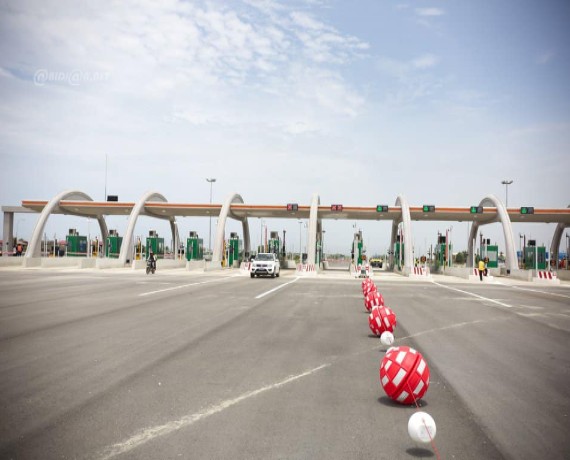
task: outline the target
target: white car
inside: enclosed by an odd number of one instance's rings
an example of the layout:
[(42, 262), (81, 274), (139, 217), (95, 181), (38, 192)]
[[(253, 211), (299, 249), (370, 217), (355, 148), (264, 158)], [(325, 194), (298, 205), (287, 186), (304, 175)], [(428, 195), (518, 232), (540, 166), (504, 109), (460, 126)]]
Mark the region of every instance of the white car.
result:
[(258, 253), (252, 263), (250, 274), (251, 278), (262, 275), (274, 277), (279, 277), (280, 273), (280, 263), (278, 257), (273, 253)]

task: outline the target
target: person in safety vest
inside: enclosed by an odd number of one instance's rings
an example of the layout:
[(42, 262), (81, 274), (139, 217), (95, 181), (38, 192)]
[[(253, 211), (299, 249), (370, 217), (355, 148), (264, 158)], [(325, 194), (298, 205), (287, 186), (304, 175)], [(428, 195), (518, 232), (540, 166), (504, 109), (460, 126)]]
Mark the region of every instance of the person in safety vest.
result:
[(480, 281), (482, 281), (483, 275), (485, 271), (485, 261), (482, 259), (480, 259), (478, 265), (479, 275), (480, 277)]

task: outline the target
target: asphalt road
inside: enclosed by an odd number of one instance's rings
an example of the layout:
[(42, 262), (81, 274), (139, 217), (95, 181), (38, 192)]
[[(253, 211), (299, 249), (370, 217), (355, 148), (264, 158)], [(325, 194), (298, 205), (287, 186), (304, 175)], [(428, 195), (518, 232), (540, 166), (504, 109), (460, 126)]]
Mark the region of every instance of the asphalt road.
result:
[(387, 304), (397, 313), (396, 344), (416, 347), (424, 356), (431, 370), (430, 388), (419, 404), (437, 421), (435, 444), (417, 444), (407, 434), (407, 423), (416, 408), (398, 405), (386, 397), (379, 381), (379, 365), (386, 349), (370, 332), (359, 281), (334, 273), (298, 280), (291, 271), (276, 279), (252, 279), (227, 273), (191, 274), (181, 270), (158, 271), (153, 277), (128, 270), (81, 271), (1, 269), (0, 282), (0, 458), (28, 459), (195, 459), (345, 459), (349, 458), (402, 459), (426, 458), (459, 459), (570, 459), (570, 285), (537, 287), (529, 283), (471, 284), (438, 277), (435, 283), (415, 282), (393, 275), (381, 275), (375, 280)]

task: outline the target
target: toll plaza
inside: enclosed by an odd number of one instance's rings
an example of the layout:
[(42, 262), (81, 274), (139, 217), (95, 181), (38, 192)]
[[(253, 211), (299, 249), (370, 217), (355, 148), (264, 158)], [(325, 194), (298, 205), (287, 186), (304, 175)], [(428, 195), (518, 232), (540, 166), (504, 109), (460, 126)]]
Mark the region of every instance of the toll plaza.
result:
[[(468, 251), (467, 268), (473, 267), (475, 259), (475, 242), (481, 226), (496, 222), (502, 225), (505, 239), (504, 262), (506, 276), (525, 276), (519, 268), (511, 222), (542, 223), (547, 222), (556, 223), (557, 227), (552, 241), (550, 254), (556, 268), (559, 258), (559, 248), (564, 229), (570, 226), (570, 208), (537, 208), (530, 206), (507, 209), (502, 202), (493, 195), (484, 196), (478, 204), (465, 207), (445, 207), (430, 203), (412, 207), (403, 195), (398, 195), (393, 206), (383, 204), (375, 206), (348, 206), (337, 202), (330, 205), (322, 205), (318, 194), (313, 195), (309, 204), (287, 203), (276, 205), (262, 205), (246, 204), (240, 194), (233, 193), (221, 204), (169, 203), (163, 195), (155, 191), (147, 192), (136, 202), (96, 202), (83, 192), (74, 190), (60, 193), (48, 201), (23, 200), (21, 206), (3, 206), (4, 224), (3, 257), (13, 254), (9, 251), (13, 245), (14, 214), (35, 212), (40, 214), (23, 260), (23, 266), (38, 266), (42, 264), (41, 248), (46, 222), (51, 214), (69, 214), (97, 219), (102, 240), (106, 243), (109, 235), (105, 220), (106, 215), (130, 215), (116, 262), (117, 266), (125, 266), (136, 260), (134, 230), (139, 214), (170, 221), (173, 242), (180, 241), (175, 217), (205, 217), (218, 216), (211, 261), (204, 261), (209, 269), (220, 269), (222, 260), (230, 257), (226, 252), (225, 228), (228, 217), (241, 222), (243, 230), (243, 254), (251, 254), (250, 236), (248, 218), (284, 218), (308, 220), (308, 236), (306, 256), (306, 265), (312, 270), (323, 270), (321, 257), (323, 234), (322, 221), (326, 219), (345, 220), (392, 220), (391, 250), (389, 266), (401, 268), (400, 273), (408, 277), (414, 270), (412, 221), (430, 221), (473, 222), (467, 243)], [(108, 262), (97, 261), (97, 266), (109, 266), (112, 257), (106, 257)], [(164, 256), (164, 251), (157, 245), (157, 253)], [(538, 250), (535, 259), (539, 257)], [(488, 252), (493, 248), (487, 247)]]

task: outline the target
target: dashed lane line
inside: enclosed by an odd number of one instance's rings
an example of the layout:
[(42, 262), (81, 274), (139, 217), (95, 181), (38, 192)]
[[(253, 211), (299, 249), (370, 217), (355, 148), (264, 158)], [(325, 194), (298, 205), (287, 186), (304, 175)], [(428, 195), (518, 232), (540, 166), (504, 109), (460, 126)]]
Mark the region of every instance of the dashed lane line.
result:
[(218, 278), (210, 280), (199, 282), (180, 285), (175, 286), (167, 288), (151, 291), (146, 292), (139, 294), (139, 297), (142, 297), (170, 291), (181, 289), (188, 287), (207, 284), (226, 281), (240, 275), (235, 275), (235, 276), (224, 278)]
[(210, 406), (203, 410), (163, 424), (150, 427), (144, 429), (125, 440), (115, 444), (105, 449), (102, 454), (98, 456), (99, 460), (107, 460), (130, 451), (138, 447), (159, 437), (164, 436), (192, 425), (197, 422), (203, 419), (216, 414), (244, 401), (265, 392), (276, 389), (303, 378), (311, 375), (331, 365), (330, 363), (326, 363), (297, 375), (290, 376), (283, 380), (277, 382), (242, 394), (234, 398), (225, 400)]
[(498, 300), (488, 298), (474, 293), (455, 288), (438, 283), (434, 281), (433, 280), (433, 284), (437, 285), (446, 289), (447, 289), (463, 293), (464, 294), (486, 301), (508, 308), (513, 308), (513, 305), (510, 305), (505, 303)]
[(295, 279), (291, 281), (280, 285), (255, 297), (255, 299), (259, 299), (264, 297), (269, 294), (278, 290), (284, 287), (297, 281), (298, 281), (299, 277), (296, 277)]

